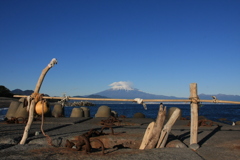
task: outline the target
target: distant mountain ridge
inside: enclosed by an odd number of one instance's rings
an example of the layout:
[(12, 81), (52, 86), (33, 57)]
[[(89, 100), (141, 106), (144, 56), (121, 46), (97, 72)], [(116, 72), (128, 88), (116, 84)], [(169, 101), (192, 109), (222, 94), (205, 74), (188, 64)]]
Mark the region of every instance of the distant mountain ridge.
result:
[[(173, 96), (157, 95), (144, 92), (137, 89), (126, 90), (122, 89), (117, 90), (115, 89), (109, 89), (104, 91), (93, 94), (111, 98), (128, 99), (140, 98), (145, 99), (187, 99), (190, 97), (179, 97)], [(199, 98), (202, 99), (211, 100), (213, 99), (212, 96), (216, 96), (218, 100), (236, 101), (240, 101), (240, 97), (239, 95), (235, 95), (217, 94), (210, 95), (204, 94), (199, 94)]]
[(35, 91), (31, 90), (24, 90), (24, 91), (20, 89), (17, 89), (13, 90), (10, 92), (16, 95), (30, 95)]
[(211, 95), (203, 94), (199, 94), (199, 98), (201, 99), (210, 100), (212, 99), (212, 96), (214, 96), (219, 100), (236, 101), (240, 101), (240, 96), (238, 95), (233, 95), (219, 94)]
[(109, 89), (104, 91), (93, 94), (96, 95), (100, 95), (106, 97), (112, 98), (125, 99), (132, 99), (136, 98), (149, 99), (179, 99), (178, 97), (172, 96), (157, 95), (144, 92), (137, 89), (126, 90), (122, 89), (116, 90), (118, 89)]
[[(95, 93), (90, 95), (80, 96), (73, 96), (76, 97), (97, 98), (108, 98), (127, 99), (141, 98), (144, 99), (188, 99), (188, 97), (179, 97), (173, 96), (157, 95), (144, 92), (137, 89), (125, 90), (127, 89), (114, 89), (110, 88), (112, 89), (108, 89), (101, 92)], [(199, 98), (202, 99), (211, 100), (212, 98), (212, 96), (216, 96), (218, 100), (236, 101), (240, 101), (240, 97), (239, 95), (235, 95), (217, 94), (210, 95), (206, 94), (199, 94)], [(12, 90), (11, 92), (16, 95), (30, 95), (35, 91), (31, 90), (26, 90), (22, 91), (21, 89), (14, 89), (16, 90)]]

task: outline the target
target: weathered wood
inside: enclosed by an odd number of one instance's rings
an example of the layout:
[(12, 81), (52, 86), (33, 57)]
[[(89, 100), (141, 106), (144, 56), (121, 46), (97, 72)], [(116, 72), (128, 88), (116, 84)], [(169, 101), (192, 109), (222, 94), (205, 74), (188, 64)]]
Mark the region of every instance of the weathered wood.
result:
[[(20, 144), (25, 144), (26, 140), (28, 137), (28, 133), (31, 127), (32, 121), (33, 123), (34, 113), (35, 105), (36, 105), (34, 100), (32, 100), (31, 103), (29, 111), (29, 115), (27, 124), (26, 124), (24, 132), (22, 138), (20, 142)], [(34, 93), (39, 93), (40, 88), (42, 84), (44, 78), (49, 69), (54, 66), (57, 62), (56, 58), (52, 59), (50, 63), (49, 63), (47, 67), (44, 68), (39, 78), (35, 88)]]
[(145, 149), (150, 149), (155, 148), (158, 142), (160, 135), (161, 132), (163, 127), (166, 115), (166, 107), (163, 107), (162, 103), (159, 108), (159, 110), (155, 125), (154, 126), (153, 131), (150, 133), (149, 140), (147, 143), (147, 146), (146, 144)]
[(150, 135), (152, 132), (154, 128), (155, 122), (154, 121), (150, 123), (147, 128), (145, 132), (144, 137), (143, 136), (142, 142), (139, 148), (140, 149), (142, 150), (145, 149), (146, 146), (149, 140), (150, 136)]
[(49, 70), (50, 68), (48, 65), (47, 67), (43, 69), (41, 74), (39, 78), (34, 91), (35, 93), (39, 93), (41, 86), (45, 76)]
[(165, 145), (167, 141), (167, 139), (172, 127), (176, 121), (180, 114), (180, 109), (178, 108), (176, 108), (174, 112), (172, 114), (170, 118), (166, 124), (164, 126), (161, 132), (159, 140), (157, 144), (156, 148), (164, 148)]
[(197, 138), (198, 130), (198, 101), (199, 97), (198, 99), (197, 88), (197, 84), (195, 83), (191, 83), (190, 86), (190, 99), (192, 100), (191, 105), (191, 122), (190, 139), (190, 145), (193, 144), (197, 143), (198, 142)]
[(28, 137), (28, 133), (31, 127), (32, 121), (33, 123), (34, 113), (35, 101), (33, 100), (32, 99), (29, 111), (29, 115), (27, 124), (26, 124), (24, 132), (22, 138), (20, 142), (20, 144), (25, 144)]
[[(83, 98), (73, 97), (69, 97), (69, 100), (78, 100), (95, 101), (127, 101), (125, 102), (129, 101), (132, 102), (135, 100), (133, 99), (119, 99), (103, 98)], [(143, 102), (190, 102), (193, 100), (187, 99), (144, 99)], [(240, 102), (236, 101), (232, 101), (218, 100), (214, 101), (216, 100), (203, 100), (198, 99), (198, 102), (216, 103), (227, 103), (236, 104), (240, 104)], [(47, 99), (61, 99), (64, 97), (47, 97), (45, 96), (42, 98)], [(14, 95), (14, 97), (27, 97), (27, 95)]]

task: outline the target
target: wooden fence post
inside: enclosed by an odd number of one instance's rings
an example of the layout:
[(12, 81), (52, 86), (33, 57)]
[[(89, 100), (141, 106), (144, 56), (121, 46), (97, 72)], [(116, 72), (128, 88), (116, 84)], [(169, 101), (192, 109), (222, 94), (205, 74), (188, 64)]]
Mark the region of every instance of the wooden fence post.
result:
[(191, 117), (190, 140), (190, 148), (196, 150), (200, 147), (199, 146), (197, 143), (198, 141), (197, 137), (198, 131), (198, 108), (199, 98), (197, 92), (197, 84), (195, 83), (191, 83), (190, 86), (190, 93), (191, 105), (190, 103), (191, 107)]

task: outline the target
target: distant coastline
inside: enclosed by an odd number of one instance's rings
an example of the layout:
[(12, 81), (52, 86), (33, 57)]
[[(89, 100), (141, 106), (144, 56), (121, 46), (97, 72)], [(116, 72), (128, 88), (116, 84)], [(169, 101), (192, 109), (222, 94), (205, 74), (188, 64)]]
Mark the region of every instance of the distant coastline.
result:
[[(89, 95), (81, 96), (70, 96), (73, 97), (94, 98), (108, 98), (127, 99), (141, 98), (144, 99), (187, 99), (190, 97), (177, 97), (173, 96), (157, 95), (144, 92), (137, 89), (127, 90), (123, 90), (107, 89), (107, 90)], [(200, 99), (208, 100), (212, 100), (212, 96), (218, 97), (216, 98), (219, 100), (236, 101), (240, 101), (240, 95), (235, 95), (217, 94), (204, 94), (202, 93), (198, 95)], [(26, 90), (24, 91), (20, 89), (16, 89), (11, 91), (14, 95), (31, 95), (33, 92), (33, 90)], [(45, 94), (45, 96), (50, 96), (47, 94)], [(119, 103), (117, 102), (110, 102), (113, 103)], [(94, 103), (100, 103), (98, 102), (94, 101), (96, 102)]]

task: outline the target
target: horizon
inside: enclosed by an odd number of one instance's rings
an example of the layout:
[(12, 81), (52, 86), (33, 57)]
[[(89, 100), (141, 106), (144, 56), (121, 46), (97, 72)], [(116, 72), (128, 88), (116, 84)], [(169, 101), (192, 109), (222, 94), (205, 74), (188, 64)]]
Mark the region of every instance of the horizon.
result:
[(150, 94), (183, 97), (189, 97), (189, 83), (198, 83), (198, 93), (213, 94), (240, 95), (239, 71), (240, 65), (240, 0), (234, 0), (229, 1), (223, 0), (180, 0), (165, 1), (161, 0), (116, 0), (112, 1), (106, 0), (90, 0), (86, 1), (72, 0), (53, 1), (45, 0), (21, 0), (23, 1), (13, 0), (9, 1), (0, 1), (0, 17), (1, 21), (0, 30), (0, 52), (1, 56), (0, 71), (1, 78), (0, 85), (4, 85), (10, 90), (17, 88), (33, 90), (42, 71), (54, 57), (59, 63), (48, 71), (41, 87), (40, 92), (58, 96), (65, 94), (70, 96), (77, 95), (89, 95), (105, 89), (112, 84), (122, 82), (131, 82), (133, 87)]
[[(69, 97), (79, 96), (83, 96), (98, 95), (98, 93), (109, 90), (118, 90), (131, 91), (135, 90), (149, 94), (157, 95), (158, 94), (149, 93), (138, 89), (133, 87), (133, 83), (128, 81), (128, 82), (121, 81), (119, 82), (115, 82), (110, 84), (111, 88), (106, 89), (101, 91), (97, 91), (96, 93), (92, 93), (87, 95), (74, 95)], [(240, 96), (240, 95), (235, 95), (220, 93), (212, 94), (198, 93), (198, 95), (216, 96), (218, 95), (233, 96)], [(14, 90), (18, 89), (22, 91), (28, 91), (26, 90), (34, 91), (31, 89), (23, 90), (18, 88), (14, 89)], [(50, 95), (47, 93), (44, 94), (48, 94), (50, 96), (57, 96), (55, 95)], [(171, 96), (178, 97), (180, 96), (169, 95)], [(189, 98), (187, 97), (179, 97), (181, 98)], [(68, 96), (67, 93), (65, 96)], [(64, 96), (62, 94), (61, 96), (58, 97)], [(167, 95), (162, 95), (165, 96), (169, 96)], [(13, 91), (12, 89), (11, 91)]]

